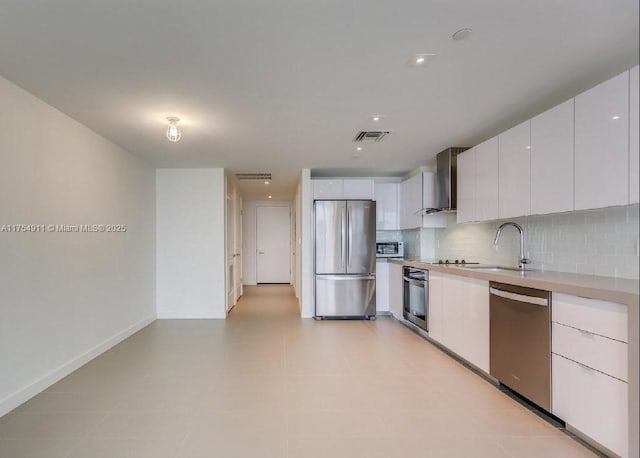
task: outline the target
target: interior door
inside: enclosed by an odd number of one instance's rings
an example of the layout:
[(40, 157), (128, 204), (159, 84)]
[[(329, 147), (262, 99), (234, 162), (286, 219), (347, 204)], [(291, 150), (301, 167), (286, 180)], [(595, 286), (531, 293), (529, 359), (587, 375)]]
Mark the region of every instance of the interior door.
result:
[(290, 208), (286, 206), (258, 206), (257, 211), (257, 283), (290, 283)]
[(235, 262), (236, 258), (235, 253), (235, 226), (233, 200), (233, 194), (227, 194), (226, 203), (226, 234), (227, 272), (227, 283), (226, 287), (227, 299), (227, 312), (236, 304), (235, 285)]
[(242, 281), (242, 259), (243, 261), (242, 252), (242, 226), (243, 228), (242, 219), (242, 198), (236, 194), (235, 207), (235, 240), (234, 263), (235, 272), (234, 273), (235, 285), (234, 289), (236, 303), (242, 295), (243, 291), (242, 290), (243, 286)]
[(376, 236), (375, 225), (375, 202), (371, 201), (347, 201), (347, 237), (348, 241), (347, 246), (347, 273), (364, 275), (375, 272), (375, 240)]

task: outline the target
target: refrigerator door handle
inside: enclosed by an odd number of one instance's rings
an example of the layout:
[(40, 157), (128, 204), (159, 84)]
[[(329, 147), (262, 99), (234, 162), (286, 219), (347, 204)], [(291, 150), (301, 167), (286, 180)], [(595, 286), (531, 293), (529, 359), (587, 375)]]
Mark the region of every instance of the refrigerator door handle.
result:
[(348, 209), (348, 252), (347, 265), (349, 266), (351, 265), (352, 243), (353, 235), (352, 226), (351, 221), (352, 223), (352, 209), (350, 206)]
[(347, 224), (346, 217), (346, 211), (344, 206), (341, 211), (341, 217), (342, 221), (341, 230), (341, 248), (342, 266), (345, 267), (346, 259), (347, 256), (346, 252), (347, 248), (346, 243), (346, 222)]

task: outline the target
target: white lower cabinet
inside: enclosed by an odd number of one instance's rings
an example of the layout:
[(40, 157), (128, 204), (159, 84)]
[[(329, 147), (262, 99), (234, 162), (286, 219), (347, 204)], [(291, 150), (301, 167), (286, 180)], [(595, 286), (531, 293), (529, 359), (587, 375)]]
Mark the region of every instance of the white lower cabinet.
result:
[(621, 457), (628, 457), (628, 383), (627, 309), (625, 305), (564, 294), (552, 293), (552, 412), (571, 426)]
[(489, 286), (487, 281), (430, 271), (429, 276), (429, 336), (478, 368), (488, 373), (489, 369)]
[(582, 433), (591, 438), (618, 455), (624, 457), (628, 457), (628, 427), (627, 384), (615, 378), (559, 355), (552, 354), (552, 372), (553, 376), (552, 391), (552, 413)]
[(393, 263), (388, 263), (389, 285), (389, 309), (395, 318), (399, 319), (403, 319), (403, 281), (402, 277), (403, 273), (403, 269), (402, 265)]
[(619, 341), (586, 331), (557, 323), (552, 323), (552, 351), (569, 359), (583, 364), (626, 382), (628, 378), (627, 344)]
[(446, 287), (446, 276), (437, 272), (429, 271), (429, 280), (428, 284), (429, 288), (428, 295), (429, 300), (428, 321), (428, 332), (430, 337), (441, 344), (448, 347), (447, 328), (445, 324), (445, 316), (446, 312), (445, 305), (445, 295), (444, 291)]
[(377, 312), (389, 312), (389, 285), (390, 281), (389, 274), (389, 263), (385, 261), (376, 262), (376, 306)]
[(621, 304), (564, 294), (552, 293), (552, 321), (623, 342), (628, 342), (627, 327), (627, 307)]

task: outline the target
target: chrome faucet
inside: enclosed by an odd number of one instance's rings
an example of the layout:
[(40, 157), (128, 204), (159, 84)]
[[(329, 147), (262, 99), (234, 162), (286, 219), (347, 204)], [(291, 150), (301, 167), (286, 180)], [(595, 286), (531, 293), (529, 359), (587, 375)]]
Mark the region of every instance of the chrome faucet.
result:
[(529, 260), (525, 257), (524, 242), (524, 230), (521, 226), (516, 223), (512, 222), (506, 222), (499, 226), (496, 233), (494, 241), (494, 245), (497, 249), (502, 230), (507, 226), (513, 226), (518, 230), (519, 234), (520, 249), (519, 268), (524, 271), (525, 265), (529, 263)]

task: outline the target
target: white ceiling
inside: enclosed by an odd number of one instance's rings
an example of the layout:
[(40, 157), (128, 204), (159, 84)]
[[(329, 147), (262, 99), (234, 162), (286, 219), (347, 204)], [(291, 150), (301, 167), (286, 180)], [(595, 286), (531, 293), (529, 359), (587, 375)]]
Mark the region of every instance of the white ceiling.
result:
[[(221, 166), (236, 172), (271, 172), (275, 175), (269, 191), (276, 199), (291, 198), (300, 168), (331, 169), (347, 175), (358, 175), (357, 169), (398, 175), (424, 163), (445, 147), (472, 145), (638, 63), (638, 0), (383, 0), (135, 0), (3, 0), (0, 11), (0, 74), (135, 154), (160, 167), (192, 167)], [(379, 127), (393, 131), (383, 142), (366, 148), (357, 159), (352, 139), (358, 130), (376, 127), (368, 118), (375, 113), (385, 116)], [(173, 145), (164, 139), (165, 116), (183, 117), (183, 140)], [(405, 63), (415, 52), (435, 52), (439, 55), (425, 68), (409, 68)], [(265, 185), (243, 186), (245, 198), (265, 198)], [(473, 27), (473, 35), (465, 41), (452, 41), (451, 35), (462, 27)]]

